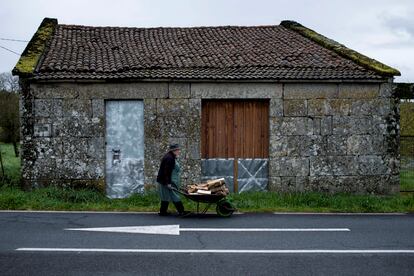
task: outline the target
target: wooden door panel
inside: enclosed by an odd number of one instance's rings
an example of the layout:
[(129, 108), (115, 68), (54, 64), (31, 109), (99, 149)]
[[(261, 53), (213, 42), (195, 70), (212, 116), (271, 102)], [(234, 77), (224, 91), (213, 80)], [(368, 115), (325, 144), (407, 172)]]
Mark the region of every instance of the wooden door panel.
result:
[(202, 102), (202, 129), (201, 146), (203, 158), (268, 158), (268, 153), (269, 137), (268, 114), (269, 102), (262, 100), (211, 100)]

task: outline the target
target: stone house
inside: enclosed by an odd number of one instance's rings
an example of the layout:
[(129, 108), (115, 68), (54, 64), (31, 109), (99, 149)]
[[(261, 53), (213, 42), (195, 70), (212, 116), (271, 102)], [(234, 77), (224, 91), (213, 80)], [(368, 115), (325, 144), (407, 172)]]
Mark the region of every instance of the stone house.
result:
[(95, 187), (106, 191), (109, 197), (123, 197), (154, 184), (159, 162), (169, 143), (176, 142), (183, 147), (183, 157), (180, 161), (183, 183), (191, 183), (214, 177), (225, 177), (232, 191), (267, 190), (286, 192), (297, 191), (311, 191), (388, 194), (399, 191), (399, 117), (398, 102), (392, 90), (393, 76), (401, 74), (396, 70), (356, 52), (293, 21), (282, 21), (280, 25), (243, 27), (144, 28), (96, 27), (58, 24), (56, 19), (45, 18), (32, 38), (13, 71), (21, 80), (22, 164), (22, 180), (25, 187), (30, 188), (50, 185)]

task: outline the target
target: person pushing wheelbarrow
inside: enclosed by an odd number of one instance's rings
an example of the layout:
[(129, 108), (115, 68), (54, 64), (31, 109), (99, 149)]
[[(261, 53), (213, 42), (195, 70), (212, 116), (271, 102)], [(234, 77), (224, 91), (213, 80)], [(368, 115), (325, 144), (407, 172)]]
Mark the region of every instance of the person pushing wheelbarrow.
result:
[(180, 186), (180, 167), (177, 159), (180, 154), (180, 146), (177, 144), (173, 144), (169, 146), (169, 150), (162, 159), (157, 177), (157, 182), (159, 185), (159, 191), (161, 203), (159, 215), (164, 216), (172, 215), (168, 211), (169, 202), (173, 202), (180, 216), (187, 216), (190, 212), (184, 210), (184, 207), (179, 195), (175, 190), (178, 190)]

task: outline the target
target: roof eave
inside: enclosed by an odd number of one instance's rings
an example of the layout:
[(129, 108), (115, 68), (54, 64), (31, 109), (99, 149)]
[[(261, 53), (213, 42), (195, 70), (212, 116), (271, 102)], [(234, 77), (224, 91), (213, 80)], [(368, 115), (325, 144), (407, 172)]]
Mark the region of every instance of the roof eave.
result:
[(56, 27), (58, 23), (57, 19), (51, 18), (44, 18), (42, 22), (33, 36), (26, 47), (16, 65), (12, 70), (12, 74), (27, 78), (32, 77), (37, 65), (43, 54), (46, 47), (47, 43), (51, 38)]
[(382, 63), (374, 59), (368, 57), (349, 48), (310, 29), (294, 21), (285, 20), (280, 23), (280, 25), (293, 31), (294, 31), (307, 38), (330, 50), (331, 50), (340, 55), (351, 60), (357, 64), (363, 67), (373, 71), (383, 76), (400, 76), (401, 74), (398, 70)]

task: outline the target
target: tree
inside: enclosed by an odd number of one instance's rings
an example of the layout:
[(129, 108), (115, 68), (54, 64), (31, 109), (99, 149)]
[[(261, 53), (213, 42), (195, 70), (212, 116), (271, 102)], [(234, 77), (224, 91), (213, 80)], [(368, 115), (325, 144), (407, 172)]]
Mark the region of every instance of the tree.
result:
[(19, 80), (17, 76), (13, 76), (11, 73), (7, 72), (3, 73), (0, 73), (0, 91), (5, 91), (13, 93), (17, 93), (20, 91)]
[(17, 158), (19, 155), (17, 144), (20, 138), (19, 108), (19, 95), (18, 93), (20, 89), (18, 81), (18, 78), (13, 76), (9, 73), (1, 73), (0, 76), (0, 126), (7, 136), (7, 140), (13, 143), (15, 154)]

